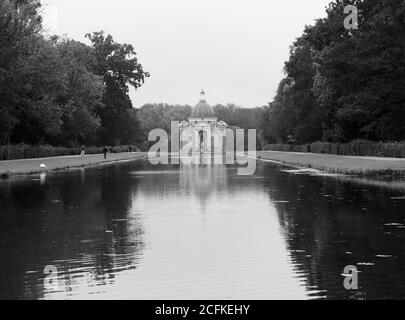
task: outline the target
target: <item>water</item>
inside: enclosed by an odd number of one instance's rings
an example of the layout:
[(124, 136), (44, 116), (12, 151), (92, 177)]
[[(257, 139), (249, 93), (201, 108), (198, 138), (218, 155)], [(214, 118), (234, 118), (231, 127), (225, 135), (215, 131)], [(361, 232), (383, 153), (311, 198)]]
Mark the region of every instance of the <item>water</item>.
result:
[[(51, 174), (40, 177), (32, 176), (0, 182), (0, 299), (103, 299), (107, 298), (134, 299), (367, 299), (405, 298), (405, 189), (403, 182), (382, 180), (376, 181), (306, 174), (264, 162), (258, 162), (256, 175), (249, 177), (238, 176), (235, 168), (215, 165), (177, 167), (173, 166), (151, 166), (146, 160), (116, 165)], [(359, 290), (349, 291), (343, 287), (343, 268), (353, 264), (359, 268)], [(45, 266), (55, 266), (58, 272), (56, 286), (46, 286), (44, 270)]]

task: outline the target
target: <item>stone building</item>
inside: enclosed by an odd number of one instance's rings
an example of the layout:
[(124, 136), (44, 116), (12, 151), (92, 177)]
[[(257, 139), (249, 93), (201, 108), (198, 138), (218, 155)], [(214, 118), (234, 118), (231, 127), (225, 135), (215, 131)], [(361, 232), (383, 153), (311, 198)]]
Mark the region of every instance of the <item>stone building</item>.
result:
[(223, 153), (225, 149), (225, 143), (226, 129), (228, 126), (225, 122), (219, 121), (210, 105), (206, 101), (204, 89), (201, 94), (199, 103), (194, 107), (188, 121), (182, 121), (179, 126), (180, 128), (180, 149), (182, 149), (189, 143), (191, 143), (193, 152), (208, 153)]

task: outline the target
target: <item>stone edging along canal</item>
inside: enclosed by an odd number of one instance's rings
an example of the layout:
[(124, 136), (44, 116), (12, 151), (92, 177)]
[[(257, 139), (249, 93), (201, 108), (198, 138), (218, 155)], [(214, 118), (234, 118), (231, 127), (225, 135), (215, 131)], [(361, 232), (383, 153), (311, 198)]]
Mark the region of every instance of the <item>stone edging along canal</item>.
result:
[(105, 165), (119, 162), (130, 161), (146, 158), (148, 153), (135, 152), (133, 153), (112, 153), (107, 155), (107, 159), (104, 159), (103, 154), (87, 155), (83, 157), (79, 156), (68, 156), (44, 158), (0, 161), (0, 178), (4, 179), (13, 176), (36, 174), (39, 174), (45, 170), (40, 167), (42, 163), (46, 165), (46, 172), (52, 172), (92, 166)]

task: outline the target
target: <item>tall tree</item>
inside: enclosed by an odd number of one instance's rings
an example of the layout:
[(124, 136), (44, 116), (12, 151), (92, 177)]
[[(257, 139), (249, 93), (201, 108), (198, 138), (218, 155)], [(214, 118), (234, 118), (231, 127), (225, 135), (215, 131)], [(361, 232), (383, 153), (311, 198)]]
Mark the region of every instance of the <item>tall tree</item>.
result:
[(16, 71), (18, 62), (29, 56), (32, 48), (32, 42), (37, 41), (37, 35), (41, 29), (41, 18), (38, 12), (40, 5), (39, 0), (2, 0), (0, 3), (0, 115), (0, 143), (9, 143), (11, 138), (12, 132), (15, 126), (19, 121), (15, 112), (14, 106), (19, 102), (18, 95), (15, 91), (16, 85)]
[(85, 144), (94, 144), (100, 127), (100, 120), (96, 112), (103, 107), (102, 100), (104, 89), (102, 78), (92, 73), (96, 63), (93, 49), (82, 43), (72, 40), (62, 40), (58, 44), (60, 55), (66, 70), (65, 95), (63, 98), (63, 113), (62, 117), (63, 123), (63, 140), (72, 145)]
[(291, 47), (289, 61), (285, 63), (284, 69), (286, 76), (280, 83), (274, 100), (270, 105), (266, 115), (268, 129), (264, 131), (271, 137), (272, 142), (281, 142), (307, 143), (321, 138), (322, 134), (321, 121), (321, 111), (312, 91), (313, 85), (313, 81), (316, 71), (311, 48), (305, 38), (301, 37)]
[(114, 145), (134, 143), (136, 140), (136, 133), (139, 129), (139, 125), (133, 112), (131, 112), (133, 107), (129, 95), (129, 85), (137, 89), (143, 84), (146, 77), (150, 77), (148, 73), (143, 71), (143, 68), (136, 57), (136, 53), (132, 45), (115, 43), (111, 35), (107, 35), (103, 32), (94, 32), (96, 33), (86, 35), (91, 42), (94, 48), (94, 52), (97, 62), (94, 69), (95, 73), (103, 78), (103, 82), (105, 86), (105, 91), (103, 97), (104, 107), (99, 109), (98, 113), (101, 119), (101, 142)]
[(54, 42), (46, 40), (42, 38), (38, 38), (32, 45), (30, 56), (18, 58), (14, 71), (13, 93), (16, 97), (13, 102), (13, 110), (19, 120), (15, 127), (11, 138), (12, 142), (18, 142), (22, 141), (33, 144), (48, 141), (54, 137), (61, 134), (62, 122), (61, 118), (62, 112), (62, 106), (59, 99), (65, 94), (65, 84), (66, 78), (65, 69), (60, 58), (58, 50), (55, 46)]

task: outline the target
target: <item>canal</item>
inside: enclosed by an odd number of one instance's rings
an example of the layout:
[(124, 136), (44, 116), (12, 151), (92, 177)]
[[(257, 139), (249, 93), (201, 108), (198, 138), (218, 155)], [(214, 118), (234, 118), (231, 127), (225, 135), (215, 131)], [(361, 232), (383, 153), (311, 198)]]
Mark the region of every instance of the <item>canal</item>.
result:
[[(217, 165), (185, 166), (165, 165), (153, 166), (146, 160), (35, 176), (15, 178), (0, 182), (0, 299), (281, 299), (350, 299), (405, 298), (405, 188), (403, 182), (383, 180), (372, 181), (296, 171), (272, 163), (258, 162), (255, 176), (238, 176), (236, 167)], [(343, 285), (343, 269), (351, 264), (358, 268), (359, 290), (346, 290)], [(53, 278), (52, 286), (48, 282), (50, 274)], [(54, 273), (43, 273), (46, 267)]]

